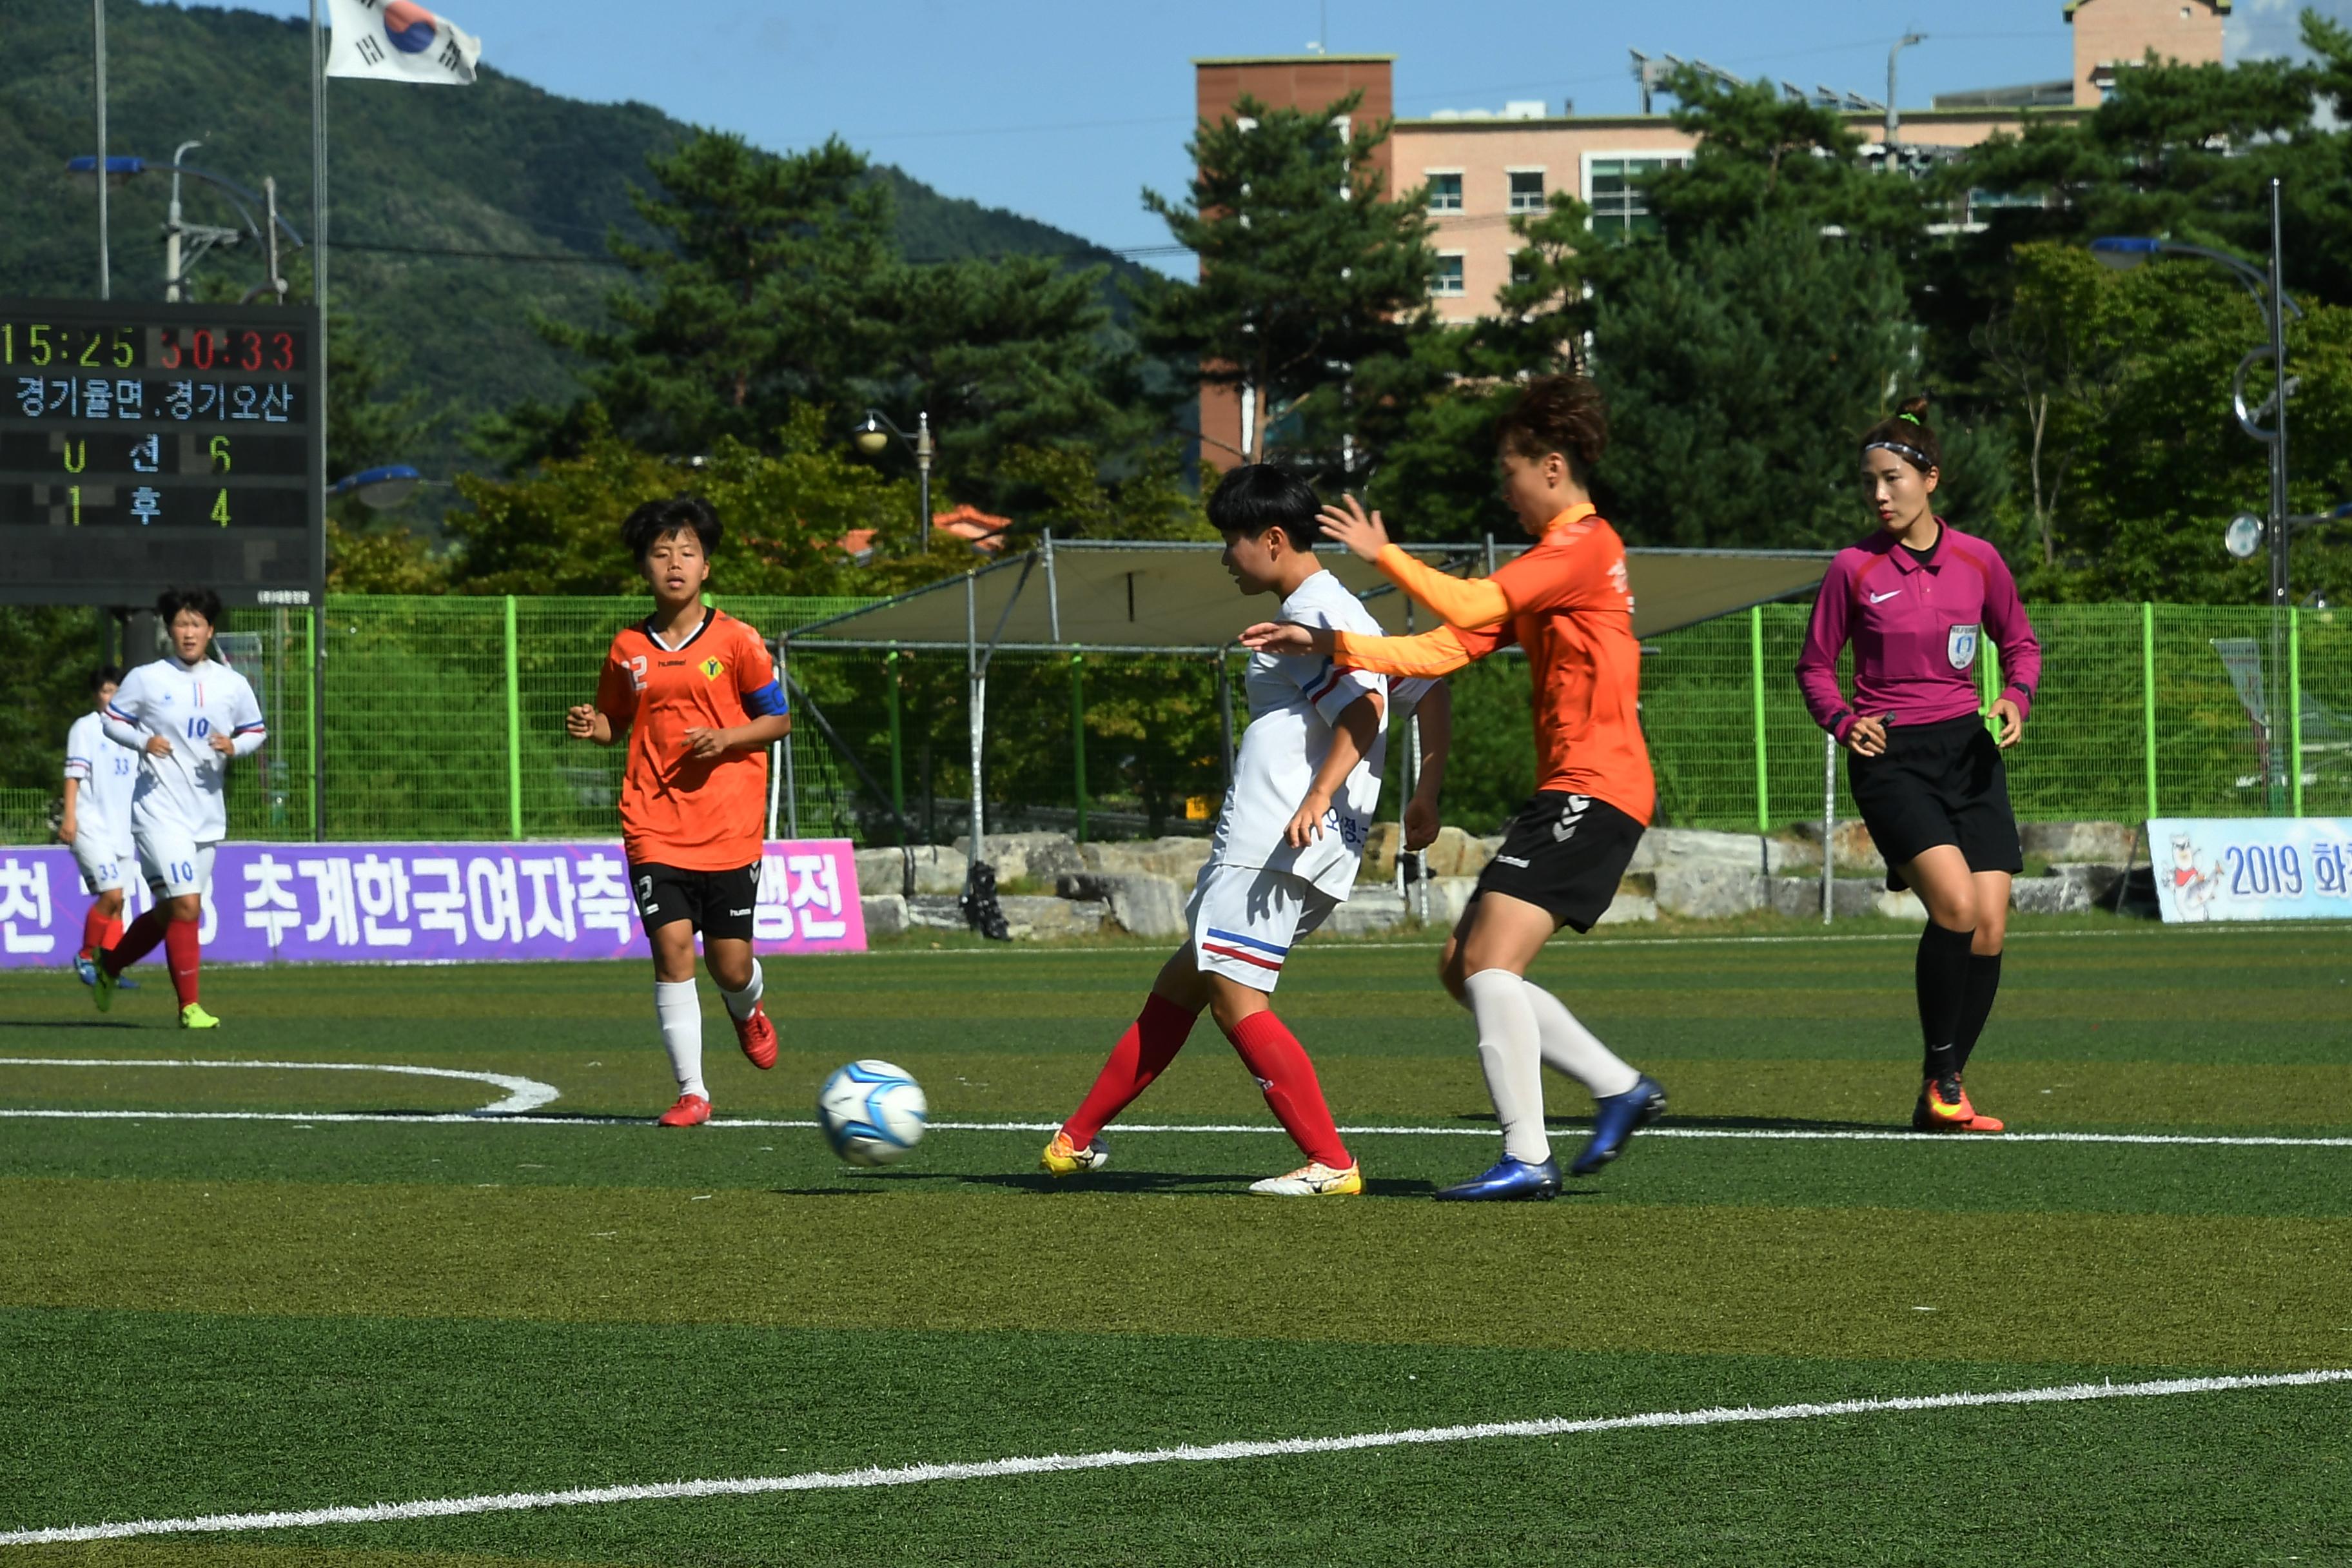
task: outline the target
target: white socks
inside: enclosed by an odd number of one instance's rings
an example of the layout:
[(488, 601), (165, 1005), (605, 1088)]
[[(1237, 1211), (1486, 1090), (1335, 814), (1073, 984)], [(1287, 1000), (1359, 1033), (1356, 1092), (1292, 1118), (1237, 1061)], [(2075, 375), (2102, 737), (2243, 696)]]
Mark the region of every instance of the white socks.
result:
[(1465, 982), (1465, 995), (1477, 1023), (1480, 1061), (1503, 1134), (1506, 1155), (1528, 1163), (1541, 1163), (1551, 1156), (1543, 1118), (1540, 1039), (1537, 1016), (1528, 997), (1531, 988), (1517, 975), (1504, 969), (1489, 969), (1469, 975)]
[(1573, 1016), (1556, 996), (1530, 982), (1523, 981), (1539, 1033), (1540, 1054), (1544, 1064), (1577, 1080), (1598, 1100), (1631, 1091), (1639, 1079), (1639, 1072), (1616, 1056)]
[(730, 1016), (738, 1022), (747, 1019), (761, 1002), (764, 989), (763, 973), (756, 958), (752, 962), (750, 978), (742, 991), (730, 992), (720, 986), (720, 993)]
[(702, 1020), (695, 981), (674, 983), (656, 982), (654, 988), (657, 1017), (664, 1044), (681, 1093), (709, 1098), (701, 1069)]

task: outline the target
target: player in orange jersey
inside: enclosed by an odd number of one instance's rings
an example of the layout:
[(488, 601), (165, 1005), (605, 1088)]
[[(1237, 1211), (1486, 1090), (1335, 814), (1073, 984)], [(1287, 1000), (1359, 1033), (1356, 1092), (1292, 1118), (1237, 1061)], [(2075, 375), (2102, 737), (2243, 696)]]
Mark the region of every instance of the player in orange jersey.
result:
[(1656, 791), (1637, 711), (1640, 655), (1622, 542), (1590, 500), (1591, 474), (1607, 439), (1599, 392), (1587, 378), (1561, 375), (1533, 381), (1497, 428), (1502, 495), (1537, 544), (1486, 579), (1463, 582), (1425, 565), (1390, 543), (1380, 518), (1354, 501), (1324, 510), (1324, 530), (1447, 623), (1417, 637), (1379, 637), (1274, 622), (1250, 627), (1240, 639), (1254, 650), (1333, 656), (1340, 665), (1400, 677), (1440, 677), (1514, 643), (1527, 651), (1534, 675), (1538, 792), (1514, 820), (1442, 956), (1441, 979), (1476, 1017), (1480, 1059), (1505, 1138), (1504, 1159), (1481, 1176), (1439, 1193), (1451, 1200), (1551, 1198), (1561, 1182), (1545, 1130), (1540, 1067), (1547, 1063), (1580, 1081), (1596, 1098), (1595, 1131), (1571, 1170), (1591, 1174), (1622, 1153), (1634, 1131), (1665, 1109), (1662, 1087), (1615, 1056), (1553, 995), (1524, 979), (1530, 963), (1562, 923), (1587, 931), (1608, 907), (1653, 813)]
[(732, 1018), (743, 1053), (761, 1069), (774, 1066), (778, 1038), (761, 1005), (763, 977), (751, 943), (766, 820), (769, 746), (791, 731), (786, 700), (768, 648), (753, 628), (700, 602), (723, 529), (711, 507), (698, 497), (641, 505), (624, 521), (622, 533), (656, 595), (654, 614), (616, 634), (601, 673), (595, 701), (568, 710), (567, 733), (610, 746), (626, 731), (629, 749), (619, 805), (632, 883), (654, 956), (656, 1016), (680, 1093), (658, 1124), (687, 1127), (709, 1121), (711, 1102), (701, 1071), (701, 1014), (695, 981), (694, 935), (701, 932), (707, 964)]

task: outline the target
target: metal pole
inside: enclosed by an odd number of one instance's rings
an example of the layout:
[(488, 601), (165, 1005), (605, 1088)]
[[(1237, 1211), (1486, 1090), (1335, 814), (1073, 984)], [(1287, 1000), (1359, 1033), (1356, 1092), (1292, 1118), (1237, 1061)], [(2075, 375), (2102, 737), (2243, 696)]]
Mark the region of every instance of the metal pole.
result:
[(930, 489), (930, 476), (934, 447), (926, 411), (919, 411), (919, 423), (915, 448), (919, 471), (919, 522), (920, 548), (925, 553), (929, 550), (933, 513)]
[[(968, 868), (981, 864), (984, 854), (984, 818), (982, 795), (982, 755), (984, 733), (984, 678), (979, 667), (976, 627), (976, 573), (966, 573), (967, 657), (971, 710), (969, 730), (971, 812)], [(968, 868), (967, 889), (971, 886)]]
[(1763, 647), (1762, 605), (1751, 606), (1751, 692), (1755, 753), (1758, 825), (1760, 836), (1770, 832), (1769, 803), (1769, 774), (1767, 762), (1767, 732)]
[[(318, 317), (313, 384), (310, 389), (318, 429), (317, 466), (322, 486), (328, 479), (329, 338), (327, 197), (328, 169), (324, 38), (320, 29), (318, 0), (310, 0), (310, 33), (311, 63), (312, 229), (313, 300)], [(317, 731), (325, 713), (326, 609), (327, 561), (324, 530), (322, 526), (312, 564), (315, 603), (313, 616), (313, 837), (323, 841), (327, 830), (323, 771), (326, 748)]]
[(2276, 775), (2283, 727), (2275, 720), (2279, 676), (2287, 662), (2287, 612), (2291, 604), (2289, 570), (2287, 379), (2284, 341), (2284, 302), (2282, 258), (2282, 182), (2274, 176), (2269, 183), (2271, 230), (2268, 313), (2274, 385), (2274, 416), (2272, 428), (2270, 506), (2267, 530), (2271, 569), (2270, 679), (2265, 681), (2264, 752), (2267, 804), (2271, 815), (2279, 815), (2286, 804)]
[(1082, 649), (1074, 649), (1071, 656), (1072, 709), (1072, 728), (1076, 841), (1083, 843), (1087, 840), (1088, 803), (1086, 743), (1085, 702)]
[(2158, 814), (2157, 742), (2157, 703), (2152, 603), (2144, 601), (2141, 605), (2144, 749), (2146, 770), (2147, 816), (2154, 819)]
[(902, 728), (898, 669), (899, 651), (894, 648), (886, 655), (886, 689), (890, 750), (891, 798), (897, 832), (902, 847), (906, 841), (904, 812)]
[(108, 170), (107, 74), (104, 0), (92, 0), (96, 156), (95, 174), (97, 187), (100, 261), (99, 300), (110, 300), (110, 249)]
[(1899, 115), (1896, 94), (1897, 58), (1902, 48), (1925, 40), (1926, 35), (1907, 33), (1890, 48), (1887, 73), (1887, 91), (1884, 129), (1884, 142), (1886, 152), (1886, 167), (1891, 172), (1895, 166), (1895, 148), (1898, 141)]
[(1834, 900), (1833, 837), (1835, 824), (1835, 769), (1838, 746), (1834, 737), (1825, 732), (1821, 903), (1822, 924), (1827, 925), (1832, 921)]
[[(765, 836), (768, 840), (776, 839), (777, 833), (782, 775), (789, 766), (788, 736), (771, 743), (770, 777)], [(775, 646), (777, 679), (781, 689), (790, 691), (788, 668), (789, 644), (780, 636)]]
[(1217, 691), (1220, 712), (1222, 744), (1225, 780), (1229, 790), (1234, 784), (1235, 755), (1235, 731), (1229, 670), (1226, 651), (1221, 647), (1216, 655)]
[(2301, 693), (2299, 611), (2291, 605), (2288, 609), (2288, 659), (2290, 725), (2289, 767), (2292, 812), (2296, 818), (2304, 816), (2303, 732)]
[[(166, 225), (166, 300), (176, 303), (182, 300), (184, 215), (181, 195), (181, 165), (186, 152), (204, 145), (200, 141), (183, 142), (174, 152), (171, 189)], [(273, 226), (268, 237), (271, 277), (276, 277), (274, 213)]]
[(1042, 549), (1045, 572), (1049, 614), (1049, 641), (1058, 644), (1061, 640), (1058, 597), (1058, 587), (1053, 536), (1050, 529), (1045, 529), (1042, 536)]
[(504, 598), (503, 636), (508, 734), (508, 776), (509, 797), (509, 837), (515, 841), (523, 837), (522, 824), (520, 730), (517, 612), (517, 598), (510, 594)]

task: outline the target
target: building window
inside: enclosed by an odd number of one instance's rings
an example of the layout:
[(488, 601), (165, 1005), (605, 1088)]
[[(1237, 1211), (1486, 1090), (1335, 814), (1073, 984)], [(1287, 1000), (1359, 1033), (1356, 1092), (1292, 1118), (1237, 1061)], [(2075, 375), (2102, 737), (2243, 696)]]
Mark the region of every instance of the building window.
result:
[(1615, 238), (1658, 232), (1659, 223), (1648, 208), (1641, 184), (1649, 175), (1661, 169), (1688, 162), (1685, 155), (1594, 158), (1587, 161), (1586, 200), (1591, 209), (1591, 226), (1593, 231)]
[(1510, 171), (1508, 174), (1509, 185), (1508, 210), (1516, 213), (1539, 211), (1546, 205), (1545, 174), (1541, 169)]
[(1429, 193), (1428, 210), (1433, 212), (1457, 212), (1463, 209), (1463, 174), (1457, 171), (1442, 172), (1432, 171), (1427, 174)]
[(1972, 188), (1969, 193), (1965, 205), (1963, 222), (1973, 224), (1985, 222), (1985, 215), (1997, 210), (2019, 208), (2042, 209), (2049, 205), (2048, 197), (2041, 194), (1990, 191), (1983, 188)]
[(1461, 297), (1465, 293), (1463, 253), (1440, 253), (1437, 258), (1437, 267), (1431, 289), (1432, 295), (1439, 297)]

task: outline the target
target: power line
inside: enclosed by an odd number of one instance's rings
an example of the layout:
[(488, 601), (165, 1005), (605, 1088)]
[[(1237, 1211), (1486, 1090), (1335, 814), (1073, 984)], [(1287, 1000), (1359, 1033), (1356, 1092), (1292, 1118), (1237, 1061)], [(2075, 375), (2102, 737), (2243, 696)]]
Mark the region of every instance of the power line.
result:
[[(525, 264), (568, 265), (625, 268), (630, 265), (619, 258), (576, 252), (549, 253), (336, 240), (333, 247), (341, 251)], [(950, 257), (902, 257), (909, 265), (945, 265), (961, 260), (999, 260), (1013, 257), (1053, 258), (1106, 257), (1132, 260), (1153, 257), (1192, 254), (1189, 247), (1172, 244), (1117, 248), (1090, 246), (1053, 250), (1013, 250)]]

